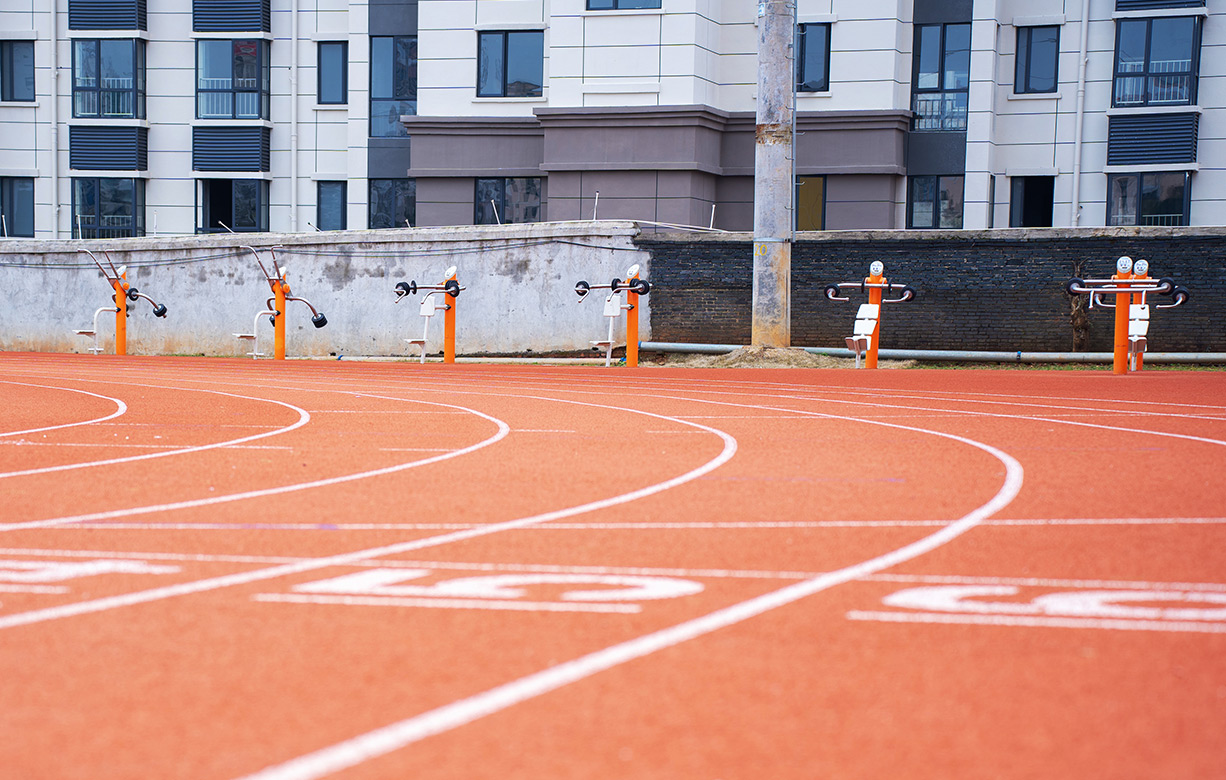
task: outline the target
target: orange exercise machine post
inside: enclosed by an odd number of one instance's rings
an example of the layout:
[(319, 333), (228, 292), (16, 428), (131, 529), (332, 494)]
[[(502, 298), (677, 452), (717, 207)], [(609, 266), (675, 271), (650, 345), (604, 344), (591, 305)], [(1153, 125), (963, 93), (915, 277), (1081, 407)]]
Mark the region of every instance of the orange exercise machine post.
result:
[(165, 318), (167, 311), (166, 306), (159, 304), (150, 297), (128, 284), (126, 274), (126, 266), (115, 266), (108, 253), (102, 252), (106, 260), (105, 266), (90, 250), (80, 249), (80, 253), (88, 254), (106, 279), (113, 291), (114, 307), (101, 307), (94, 312), (92, 330), (76, 330), (75, 334), (92, 337), (93, 345), (89, 350), (97, 355), (103, 349), (98, 345), (99, 315), (107, 310), (115, 312), (115, 355), (126, 355), (127, 347), (126, 320), (129, 314), (128, 301), (134, 302), (140, 299), (145, 299), (152, 305), (154, 315), (159, 318)]
[[(272, 271), (265, 265), (259, 253), (251, 246), (242, 247), (253, 254), (274, 296), (266, 300), (266, 310), (257, 313), (255, 320), (257, 324), (261, 316), (267, 315), (274, 326), (274, 359), (282, 360), (286, 359), (286, 306), (288, 302), (295, 301), (304, 303), (312, 312), (311, 324), (316, 328), (323, 328), (327, 323), (327, 318), (312, 305), (307, 299), (291, 295), (286, 269), (278, 263), (274, 247), (270, 248)], [(250, 334), (235, 334), (238, 338), (256, 340), (256, 333)], [(258, 357), (262, 354), (253, 348), (252, 357)]]
[(414, 295), (419, 291), (425, 291), (419, 314), (424, 318), (424, 327), (422, 337), (418, 339), (404, 339), (411, 345), (419, 345), (421, 350), (420, 363), (425, 362), (429, 325), (430, 319), (441, 309), (444, 313), (444, 345), (443, 358), (445, 364), (454, 364), (456, 357), (456, 313), (459, 294), (468, 288), (459, 285), (456, 266), (450, 266), (444, 273), (444, 281), (436, 285), (418, 285), (415, 281), (399, 282), (395, 285), (396, 304), (409, 295)]
[[(1155, 279), (1149, 276), (1149, 262), (1141, 258), (1134, 262), (1129, 256), (1121, 256), (1116, 263), (1116, 272), (1108, 279), (1072, 279), (1066, 285), (1066, 291), (1071, 295), (1089, 295), (1089, 309), (1097, 306), (1115, 309), (1113, 344), (1113, 372), (1119, 374), (1142, 370), (1143, 354), (1147, 349), (1150, 318), (1150, 307), (1147, 296), (1154, 294), (1170, 297), (1171, 302), (1166, 304), (1154, 303), (1153, 308), (1172, 308), (1187, 302), (1189, 292), (1169, 278)], [(1109, 303), (1102, 296), (1114, 294), (1114, 301)]]
[[(624, 280), (615, 277), (609, 285), (592, 285), (582, 280), (576, 283), (575, 290), (581, 301), (594, 289), (607, 289), (611, 291), (605, 299), (604, 315), (608, 320), (608, 335), (606, 339), (591, 342), (593, 349), (605, 348), (606, 366), (611, 365), (611, 358), (614, 345), (614, 329), (616, 321), (624, 312), (626, 316), (626, 367), (637, 367), (639, 352), (639, 322), (638, 317), (639, 297), (650, 293), (651, 285), (646, 279), (640, 278), (640, 266), (636, 264), (628, 269)], [(622, 296), (623, 290), (626, 296), (624, 302)]]
[[(897, 303), (909, 301), (915, 298), (915, 290), (909, 286), (890, 282), (884, 275), (884, 264), (880, 261), (872, 261), (869, 276), (858, 282), (843, 282), (827, 285), (824, 290), (827, 298), (834, 301), (849, 301), (850, 297), (844, 294), (845, 291), (857, 289), (868, 294), (868, 301), (859, 307), (852, 336), (844, 338), (848, 348), (854, 353), (857, 369), (863, 356), (865, 368), (877, 368), (880, 333), (881, 305), (885, 303)], [(884, 291), (893, 294), (895, 290), (899, 290), (899, 298), (883, 298)]]

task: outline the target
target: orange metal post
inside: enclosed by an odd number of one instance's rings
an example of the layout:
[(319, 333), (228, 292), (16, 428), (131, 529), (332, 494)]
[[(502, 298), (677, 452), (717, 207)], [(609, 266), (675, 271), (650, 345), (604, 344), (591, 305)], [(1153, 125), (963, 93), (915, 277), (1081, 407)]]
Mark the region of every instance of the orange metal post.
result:
[[(1126, 374), (1128, 370), (1128, 337), (1129, 305), (1133, 294), (1126, 292), (1116, 293), (1115, 308), (1115, 320), (1113, 354), (1113, 370), (1115, 374)], [(1113, 281), (1124, 281), (1133, 278), (1131, 271), (1126, 273), (1116, 273), (1111, 277)]]
[[(1136, 304), (1143, 304), (1146, 296), (1142, 293), (1133, 293), (1131, 296), (1131, 303)], [(1135, 357), (1135, 370), (1140, 371), (1143, 366), (1143, 361), (1144, 353), (1138, 353)], [(1135, 280), (1147, 280), (1151, 278), (1147, 272), (1144, 274), (1138, 274), (1134, 273), (1131, 277)]]
[[(444, 347), (444, 364), (455, 364), (456, 354), (455, 331), (456, 327), (456, 309), (458, 298), (445, 294), (445, 298), (448, 305), (444, 313), (444, 326), (445, 330)], [(451, 280), (457, 280), (457, 274), (452, 274), (444, 283)]]
[[(881, 322), (883, 289), (878, 287), (869, 288), (869, 303), (878, 305), (879, 309), (876, 329), (871, 338), (869, 348), (865, 358), (865, 368), (870, 369), (878, 368), (878, 352), (881, 330)], [(864, 280), (869, 284), (888, 284), (887, 279), (882, 275), (870, 275)]]
[[(627, 318), (627, 330), (626, 367), (637, 367), (639, 352), (639, 330), (638, 307), (639, 295), (632, 290), (628, 290), (627, 297), (629, 308), (626, 314)], [(640, 277), (637, 272), (626, 279), (627, 286)]]
[(127, 292), (128, 286), (125, 281), (126, 277), (126, 272), (112, 284), (115, 291), (116, 314), (115, 335), (115, 355), (126, 355), (126, 329), (127, 307)]
[(277, 313), (274, 319), (274, 332), (275, 336), (274, 351), (274, 359), (281, 360), (286, 359), (286, 296), (289, 292), (289, 284), (283, 280), (277, 280), (272, 283), (275, 299), (274, 309)]

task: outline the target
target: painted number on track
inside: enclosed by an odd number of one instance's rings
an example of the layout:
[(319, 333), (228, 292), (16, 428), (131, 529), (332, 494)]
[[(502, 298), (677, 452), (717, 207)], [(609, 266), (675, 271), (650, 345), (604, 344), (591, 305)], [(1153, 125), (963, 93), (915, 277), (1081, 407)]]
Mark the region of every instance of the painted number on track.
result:
[(257, 600), (284, 602), (506, 610), (627, 613), (642, 611), (639, 602), (675, 598), (697, 594), (704, 588), (696, 581), (669, 577), (592, 574), (523, 573), (473, 576), (445, 579), (429, 584), (406, 584), (433, 574), (429, 569), (375, 568), (333, 578), (294, 586), (292, 594), (259, 594)]
[(883, 599), (883, 604), (899, 611), (849, 612), (848, 617), (855, 620), (873, 620), (891, 622), (962, 623), (1132, 630), (1187, 631), (1217, 633), (1226, 632), (1226, 591), (1163, 589), (1104, 589), (1049, 592), (1024, 600), (1017, 599), (1023, 589), (1009, 585), (956, 585), (912, 588), (896, 592)]

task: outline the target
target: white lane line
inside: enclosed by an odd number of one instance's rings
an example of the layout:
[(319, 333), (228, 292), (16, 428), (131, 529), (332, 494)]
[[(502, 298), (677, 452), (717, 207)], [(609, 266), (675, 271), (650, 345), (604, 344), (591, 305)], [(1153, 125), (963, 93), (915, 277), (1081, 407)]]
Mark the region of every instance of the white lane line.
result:
[(623, 664), (744, 621), (828, 589), (864, 577), (921, 556), (957, 538), (1009, 504), (1021, 489), (1024, 474), (1021, 464), (1006, 453), (987, 444), (955, 435), (876, 421), (860, 422), (933, 435), (973, 446), (996, 457), (1006, 468), (1004, 483), (990, 501), (929, 536), (867, 561), (824, 574), (685, 622), (577, 658), (483, 692), (243, 777), (241, 780), (315, 780), (397, 750), (431, 736), (462, 726)]
[[(578, 531), (601, 530), (633, 531), (656, 530), (731, 530), (814, 529), (837, 528), (843, 529), (916, 528), (942, 527), (951, 520), (754, 521), (628, 522), (551, 523), (525, 530), (540, 531)], [(232, 523), (149, 522), (145, 523), (78, 523), (73, 528), (96, 530), (192, 530), (361, 531), (461, 530), (481, 526), (477, 523)], [(1218, 517), (1199, 518), (1151, 518), (991, 519), (983, 522), (980, 527), (1039, 527), (1213, 525), (1226, 524), (1226, 518)]]
[[(191, 445), (151, 444), (143, 444), (108, 442), (95, 443), (75, 442), (49, 442), (19, 440), (15, 441), (0, 441), (0, 446), (7, 445), (21, 447), (29, 446), (42, 447), (95, 448), (115, 449), (119, 448), (136, 449), (181, 450), (187, 449)], [(265, 450), (293, 450), (291, 446), (277, 445), (227, 445), (226, 449)]]
[(0, 437), (16, 436), (87, 425), (100, 424), (118, 417), (126, 413), (128, 409), (127, 405), (119, 399), (99, 394), (77, 389), (2, 380), (4, 384), (42, 389), (57, 390), (81, 394), (105, 400), (116, 404), (116, 411), (108, 415), (89, 420), (0, 433)]
[[(491, 437), (474, 445), (434, 456), (378, 469), (277, 487), (170, 503), (122, 509), (12, 524), (0, 525), (0, 532), (78, 524), (82, 522), (200, 507), (277, 495), (395, 473), (416, 467), (428, 465), (472, 452), (499, 441), (509, 433), (509, 427), (502, 421), (474, 410), (468, 410), (473, 414), (495, 423), (499, 431)], [(410, 401), (418, 403), (461, 409), (465, 407), (426, 401)]]
[(27, 585), (0, 583), (0, 592), (12, 593), (53, 594), (63, 594), (69, 592), (69, 588), (62, 586)]
[(1226, 633), (1226, 625), (1221, 624), (1175, 621), (1048, 617), (1007, 616), (999, 615), (961, 615), (944, 613), (851, 611), (846, 616), (849, 620), (864, 621), (931, 624), (966, 624), (1011, 627), (1037, 627), (1141, 631), (1211, 633), (1215, 634)]
[[(718, 468), (732, 458), (737, 449), (736, 439), (716, 429), (639, 410), (573, 401), (560, 401), (567, 404), (626, 412), (703, 428), (719, 437), (724, 442), (720, 453), (702, 465), (680, 475), (636, 490), (568, 508), (436, 536), (254, 571), (203, 580), (0, 617), (0, 630), (8, 628), (107, 610), (261, 581), (334, 566), (348, 565), (367, 559), (444, 545), (520, 528), (628, 503), (688, 483)], [(498, 432), (486, 440), (449, 454), (371, 472), (319, 481), (309, 486), (331, 484), (398, 471), (463, 455), (494, 443), (508, 435), (510, 428), (505, 422), (475, 410), (466, 410), (498, 425)], [(238, 500), (252, 495), (242, 494), (186, 503), (196, 506)], [(165, 505), (161, 507), (147, 507), (126, 512), (163, 511), (180, 505)], [(307, 487), (301, 485), (258, 493), (269, 494)], [(461, 406), (435, 404), (463, 410)], [(536, 400), (558, 400), (527, 396)], [(60, 518), (67, 523), (72, 518)]]
[(1215, 592), (1226, 592), (1226, 584), (1212, 583), (1147, 582), (1118, 580), (1067, 579), (1047, 578), (987, 576), (931, 575), (879, 574), (866, 579), (879, 582), (966, 585), (1006, 585), (1022, 587), (1041, 587), (1083, 589), (1165, 590)]
[[(206, 390), (170, 388), (187, 392), (199, 392), (278, 405), (298, 413), (299, 419), (292, 424), (261, 433), (235, 439), (204, 445), (193, 446), (175, 450), (94, 461), (75, 463), (10, 472), (0, 472), (0, 479), (58, 472), (109, 465), (121, 464), (205, 451), (233, 446), (286, 433), (301, 427), (311, 420), (310, 414), (305, 410), (291, 404), (272, 399), (261, 398), (214, 390)], [(11, 530), (21, 526), (0, 525), (0, 531)]]
[(485, 599), (429, 598), (341, 596), (295, 594), (257, 594), (252, 598), (257, 601), (268, 602), (325, 605), (362, 606), (379, 606), (541, 612), (571, 612), (634, 614), (642, 612), (641, 606), (636, 604), (589, 604), (558, 602), (514, 602)]

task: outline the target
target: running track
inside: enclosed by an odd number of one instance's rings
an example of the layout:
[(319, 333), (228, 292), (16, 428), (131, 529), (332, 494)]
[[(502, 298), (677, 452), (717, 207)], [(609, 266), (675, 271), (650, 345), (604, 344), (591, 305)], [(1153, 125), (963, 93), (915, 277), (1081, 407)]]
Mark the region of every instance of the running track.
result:
[(226, 780), (556, 778), (1079, 778), (1226, 778), (1226, 374), (1163, 371), (1118, 378), (1105, 371), (815, 371), (619, 370), (8, 354), (0, 354), (0, 778)]

